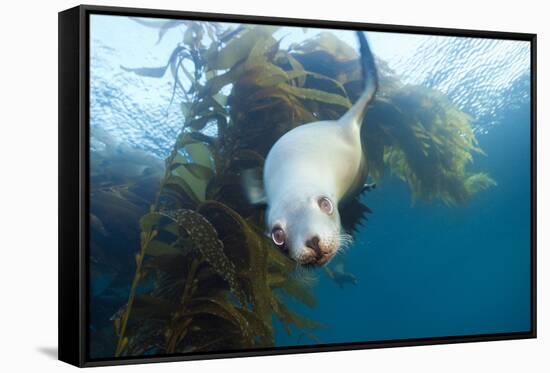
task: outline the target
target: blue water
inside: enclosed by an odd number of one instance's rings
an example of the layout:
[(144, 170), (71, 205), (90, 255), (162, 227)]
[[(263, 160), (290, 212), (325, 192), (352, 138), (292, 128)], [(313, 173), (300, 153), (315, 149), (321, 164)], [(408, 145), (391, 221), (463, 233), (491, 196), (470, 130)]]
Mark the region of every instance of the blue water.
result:
[[(382, 180), (374, 191), (363, 194), (362, 199), (373, 211), (344, 258), (346, 270), (357, 277), (358, 283), (340, 288), (319, 270), (314, 291), (319, 303), (312, 310), (296, 303), (295, 308), (322, 324), (323, 328), (314, 332), (322, 343), (332, 343), (530, 331), (530, 159), (529, 44), (522, 42), (370, 33), (373, 51), (409, 83), (419, 84), (442, 91), (459, 107), (472, 116), (479, 142), (486, 155), (476, 155), (470, 170), (488, 172), (499, 185), (478, 193), (466, 207), (447, 207), (439, 203), (417, 202), (413, 207), (407, 186), (389, 174)], [(156, 45), (157, 31), (120, 17), (93, 16), (91, 32), (91, 119), (93, 152), (103, 152), (107, 137), (130, 148), (142, 151), (159, 160), (166, 156), (181, 126), (182, 117), (178, 105), (170, 106), (171, 82), (168, 75), (162, 79), (141, 78), (121, 70), (120, 66), (153, 66), (162, 64), (181, 37), (179, 32), (169, 32), (160, 44)], [(116, 309), (112, 293), (106, 301), (100, 294), (111, 285), (104, 276), (95, 284), (102, 307), (92, 307), (92, 321), (99, 323), (106, 310)], [(276, 335), (278, 345), (313, 344), (313, 340), (295, 333), (289, 336), (280, 329)], [(135, 252), (136, 242), (132, 246), (119, 248), (129, 257)], [(340, 31), (339, 36), (353, 43), (353, 34)], [(286, 33), (299, 39), (301, 33), (286, 28)]]

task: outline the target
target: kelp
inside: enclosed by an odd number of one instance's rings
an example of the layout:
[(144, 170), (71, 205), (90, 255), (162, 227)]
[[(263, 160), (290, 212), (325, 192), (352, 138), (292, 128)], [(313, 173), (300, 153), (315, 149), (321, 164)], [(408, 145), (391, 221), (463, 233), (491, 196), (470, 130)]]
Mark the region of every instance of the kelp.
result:
[(413, 201), (419, 199), (427, 201), (438, 199), (451, 206), (467, 203), (474, 194), (496, 184), (485, 172), (474, 173), (467, 171), (467, 165), (472, 162), (474, 154), (484, 154), (478, 144), (470, 124), (470, 118), (451, 104), (445, 96), (435, 91), (413, 86), (404, 86), (389, 95), (376, 100), (367, 114), (368, 126), (365, 126), (364, 135), (371, 174), (381, 178), (385, 169), (389, 168), (391, 172), (409, 185), (412, 193)]
[[(278, 27), (243, 25), (231, 30), (214, 23), (187, 22), (183, 40), (174, 50), (166, 64), (159, 67), (123, 67), (127, 72), (154, 78), (170, 72), (174, 79), (174, 98), (178, 90), (184, 97), (181, 108), (186, 120), (165, 163), (165, 169), (155, 201), (141, 220), (141, 247), (136, 257), (136, 271), (127, 304), (112, 318), (118, 338), (117, 356), (238, 349), (274, 345), (272, 316), (279, 317), (289, 334), (296, 327), (302, 335), (315, 339), (307, 329), (317, 329), (318, 324), (295, 313), (283, 301), (287, 295), (312, 308), (315, 300), (308, 285), (292, 273), (296, 265), (276, 248), (263, 233), (263, 211), (248, 204), (242, 192), (241, 174), (244, 170), (262, 167), (269, 149), (283, 134), (300, 125), (317, 120), (338, 119), (361, 93), (362, 85), (357, 52), (329, 32), (283, 49), (274, 35)], [(371, 176), (380, 180), (387, 169), (409, 184), (414, 199), (441, 200), (450, 205), (465, 203), (477, 192), (493, 184), (488, 174), (468, 172), (467, 167), (475, 153), (481, 153), (470, 125), (470, 119), (436, 91), (401, 84), (382, 61), (378, 61), (381, 89), (366, 115), (362, 137)], [(352, 232), (370, 210), (356, 199), (349, 204), (352, 211), (342, 223)], [(159, 29), (159, 40), (175, 23), (147, 24)]]
[[(186, 59), (193, 64), (195, 70), (183, 75), (190, 79), (190, 84), (176, 83), (177, 87), (189, 86), (184, 95), (190, 98), (181, 104), (186, 121), (165, 164), (165, 174), (161, 180), (158, 194), (148, 213), (141, 218), (141, 248), (136, 257), (136, 272), (127, 304), (112, 318), (118, 340), (116, 356), (239, 349), (274, 345), (273, 316), (279, 318), (287, 330), (318, 328), (318, 324), (299, 315), (284, 305), (282, 298), (288, 295), (312, 308), (316, 303), (308, 286), (292, 274), (295, 267), (293, 262), (274, 248), (262, 231), (262, 212), (248, 206), (240, 194), (240, 172), (246, 167), (262, 165), (266, 150), (259, 150), (255, 143), (241, 134), (240, 122), (233, 115), (230, 102), (239, 88), (234, 86), (255, 76), (263, 88), (290, 79), (284, 70), (274, 65), (264, 66), (267, 56), (272, 58), (278, 47), (271, 34), (276, 29), (242, 29), (228, 38), (206, 24), (195, 23), (194, 37), (176, 48), (165, 66), (157, 68), (123, 68), (130, 72), (151, 77), (158, 77), (171, 70), (175, 80), (179, 79), (176, 71), (170, 66), (183, 66), (179, 61)], [(213, 47), (203, 48), (199, 36), (207, 34), (214, 38)], [(234, 85), (229, 97), (221, 91), (227, 84)], [(332, 98), (320, 92), (324, 101)], [(213, 136), (206, 130), (215, 127)]]

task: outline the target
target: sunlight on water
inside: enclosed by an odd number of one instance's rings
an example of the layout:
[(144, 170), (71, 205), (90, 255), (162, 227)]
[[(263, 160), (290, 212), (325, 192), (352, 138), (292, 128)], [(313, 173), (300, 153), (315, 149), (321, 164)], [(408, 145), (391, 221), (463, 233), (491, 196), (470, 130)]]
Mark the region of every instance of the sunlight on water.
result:
[[(173, 48), (181, 39), (185, 26), (169, 30), (159, 44), (157, 33), (130, 18), (107, 17), (93, 17), (92, 24), (91, 64), (92, 78), (91, 92), (92, 126), (98, 126), (122, 141), (163, 158), (172, 144), (175, 135), (181, 127), (183, 119), (179, 105), (181, 95), (170, 105), (174, 82), (169, 73), (162, 79), (145, 78), (126, 73), (120, 67), (162, 66), (166, 63)], [(475, 119), (474, 127), (478, 133), (485, 133), (499, 121), (498, 112), (510, 104), (528, 100), (528, 90), (521, 90), (519, 97), (513, 88), (514, 84), (528, 84), (529, 75), (529, 42), (518, 41), (381, 33), (368, 33), (375, 55), (387, 63), (405, 83), (418, 84), (441, 91)], [(275, 34), (282, 38), (281, 46), (286, 47), (305, 38), (318, 34), (320, 30), (309, 30), (305, 33), (299, 28), (283, 28)], [(356, 44), (354, 33), (346, 31), (332, 31), (355, 48)]]

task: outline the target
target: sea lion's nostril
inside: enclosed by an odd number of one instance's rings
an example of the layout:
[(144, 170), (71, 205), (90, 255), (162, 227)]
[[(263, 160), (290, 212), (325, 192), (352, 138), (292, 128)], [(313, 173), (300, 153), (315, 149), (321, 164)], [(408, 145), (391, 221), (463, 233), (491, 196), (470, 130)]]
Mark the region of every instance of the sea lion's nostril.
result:
[(317, 258), (319, 258), (323, 255), (322, 254), (319, 243), (321, 241), (320, 240), (318, 236), (313, 236), (312, 238), (307, 241), (306, 242), (306, 246), (314, 250), (315, 253)]

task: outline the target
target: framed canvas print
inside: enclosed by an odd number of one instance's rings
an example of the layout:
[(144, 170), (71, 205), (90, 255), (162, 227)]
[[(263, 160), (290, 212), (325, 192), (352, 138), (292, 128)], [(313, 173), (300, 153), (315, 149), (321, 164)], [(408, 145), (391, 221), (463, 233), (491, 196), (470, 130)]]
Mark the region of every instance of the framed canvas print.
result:
[(527, 34), (106, 7), (81, 6), (59, 13), (59, 359), (78, 366), (89, 366), (510, 339), (536, 337), (535, 147), (536, 113), (535, 35)]

